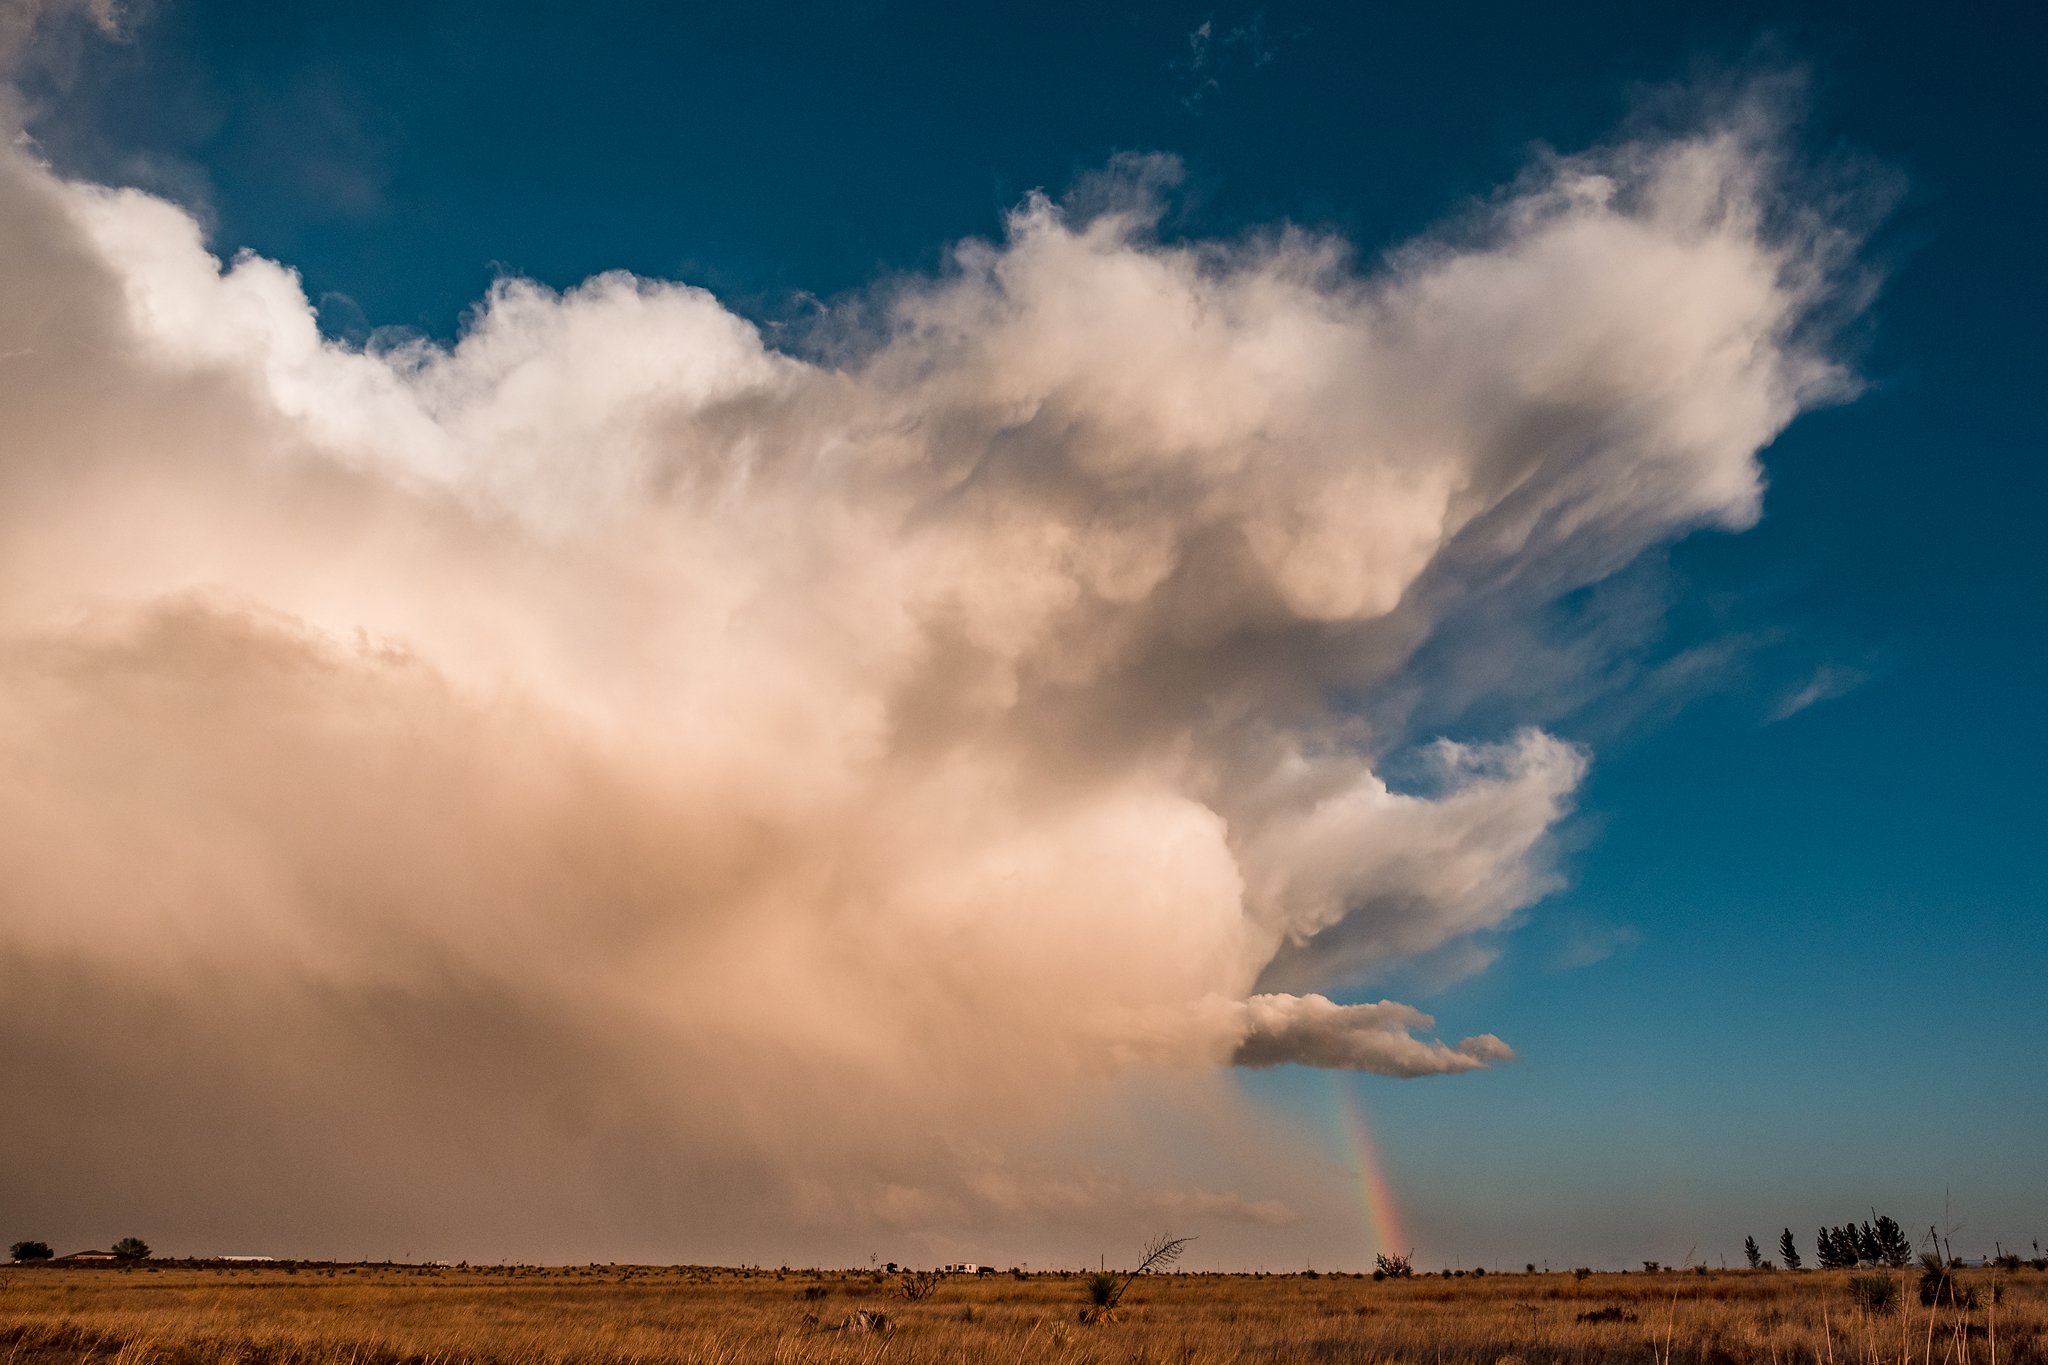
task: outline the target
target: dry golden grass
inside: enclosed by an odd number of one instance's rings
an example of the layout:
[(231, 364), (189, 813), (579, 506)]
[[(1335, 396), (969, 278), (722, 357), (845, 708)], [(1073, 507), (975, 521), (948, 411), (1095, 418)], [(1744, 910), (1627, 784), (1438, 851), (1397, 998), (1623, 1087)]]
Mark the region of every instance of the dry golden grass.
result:
[[(1353, 1277), (1173, 1275), (1142, 1280), (1107, 1326), (1078, 1323), (1086, 1292), (1082, 1276), (948, 1278), (930, 1298), (912, 1304), (888, 1283), (863, 1274), (637, 1268), (478, 1271), (384, 1268), (74, 1270), (26, 1266), (0, 1272), (0, 1365), (92, 1360), (127, 1365), (240, 1362), (244, 1365), (564, 1365), (568, 1362), (758, 1362), (878, 1365), (882, 1362), (1051, 1362), (1055, 1365), (1328, 1361), (1466, 1365), (1639, 1362), (1655, 1365), (2048, 1365), (2048, 1273), (1964, 1272), (1981, 1305), (1973, 1312), (1919, 1307), (1910, 1272), (1899, 1272), (1905, 1309), (1874, 1315), (1853, 1303), (1846, 1272), (1499, 1276), (1378, 1282)], [(862, 1313), (886, 1314), (886, 1331), (851, 1330), (843, 1325)], [(1581, 1313), (1619, 1307), (1635, 1320), (1583, 1322)]]

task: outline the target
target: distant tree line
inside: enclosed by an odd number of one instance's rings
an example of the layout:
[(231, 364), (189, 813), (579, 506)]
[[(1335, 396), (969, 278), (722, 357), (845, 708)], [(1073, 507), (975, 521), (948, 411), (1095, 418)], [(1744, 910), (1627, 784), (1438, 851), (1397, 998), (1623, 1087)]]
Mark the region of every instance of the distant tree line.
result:
[(1860, 1225), (1846, 1224), (1832, 1229), (1820, 1228), (1817, 1238), (1817, 1259), (1822, 1268), (1848, 1268), (1863, 1264), (1903, 1268), (1913, 1260), (1911, 1243), (1897, 1223), (1889, 1217), (1879, 1216)]
[[(1848, 1268), (1864, 1265), (1904, 1268), (1913, 1261), (1912, 1244), (1900, 1225), (1887, 1215), (1876, 1215), (1868, 1221), (1818, 1229), (1816, 1240), (1816, 1258), (1818, 1266), (1825, 1269)], [(1786, 1269), (1799, 1270), (1804, 1263), (1791, 1229), (1784, 1228), (1778, 1242), (1779, 1261)], [(1745, 1254), (1751, 1269), (1771, 1267), (1753, 1235), (1744, 1240)]]
[[(40, 1240), (22, 1240), (12, 1244), (9, 1249), (10, 1259), (16, 1262), (29, 1262), (54, 1259), (54, 1253), (49, 1244)], [(151, 1248), (139, 1238), (125, 1237), (112, 1244), (111, 1252), (122, 1261), (139, 1261), (149, 1258)]]

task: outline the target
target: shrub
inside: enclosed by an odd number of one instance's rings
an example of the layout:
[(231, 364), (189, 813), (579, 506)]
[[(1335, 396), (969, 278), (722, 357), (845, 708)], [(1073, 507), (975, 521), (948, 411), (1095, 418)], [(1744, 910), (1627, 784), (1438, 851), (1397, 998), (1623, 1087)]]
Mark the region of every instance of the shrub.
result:
[(1637, 1321), (1637, 1315), (1630, 1309), (1615, 1304), (1598, 1309), (1591, 1310), (1577, 1314), (1577, 1321), (1584, 1323), (1632, 1323)]
[(36, 1240), (25, 1240), (14, 1243), (10, 1248), (10, 1256), (13, 1261), (22, 1262), (51, 1259), (54, 1254), (52, 1248), (46, 1243)]
[(1850, 1278), (1847, 1286), (1851, 1299), (1860, 1307), (1873, 1314), (1890, 1312), (1897, 1306), (1900, 1297), (1898, 1281), (1887, 1275), (1857, 1275)]
[(935, 1271), (910, 1271), (903, 1275), (899, 1288), (904, 1298), (915, 1303), (928, 1298), (935, 1292), (943, 1278), (942, 1273)]
[(114, 1243), (111, 1249), (114, 1254), (124, 1260), (137, 1261), (147, 1259), (152, 1251), (147, 1243), (136, 1237), (124, 1237)]
[(1375, 1278), (1407, 1278), (1413, 1276), (1412, 1253), (1408, 1255), (1384, 1253), (1378, 1253), (1375, 1259)]
[(1974, 1289), (1961, 1285), (1952, 1273), (1954, 1267), (1944, 1261), (1938, 1253), (1930, 1252), (1922, 1254), (1918, 1290), (1919, 1300), (1923, 1306), (1933, 1307), (1945, 1302), (1953, 1306), (1967, 1310), (1976, 1308), (1976, 1295)]

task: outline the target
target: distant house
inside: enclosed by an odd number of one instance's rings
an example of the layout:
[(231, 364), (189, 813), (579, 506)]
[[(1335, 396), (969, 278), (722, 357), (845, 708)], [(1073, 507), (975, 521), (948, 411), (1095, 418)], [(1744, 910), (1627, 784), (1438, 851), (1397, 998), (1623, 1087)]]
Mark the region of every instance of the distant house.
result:
[(984, 1268), (977, 1263), (960, 1262), (943, 1265), (940, 1269), (942, 1273), (953, 1274), (981, 1274)]
[(101, 1250), (84, 1250), (53, 1259), (49, 1264), (62, 1266), (67, 1265), (110, 1263), (118, 1262), (123, 1259), (111, 1251)]

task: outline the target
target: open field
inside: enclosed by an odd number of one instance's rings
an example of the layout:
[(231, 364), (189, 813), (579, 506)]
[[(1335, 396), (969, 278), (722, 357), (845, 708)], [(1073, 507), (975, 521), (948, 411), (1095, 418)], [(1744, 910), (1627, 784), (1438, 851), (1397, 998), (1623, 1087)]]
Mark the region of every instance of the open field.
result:
[[(1899, 1283), (1901, 1308), (1872, 1312), (1855, 1301), (1848, 1272), (1497, 1275), (1378, 1282), (1348, 1275), (1171, 1275), (1139, 1281), (1111, 1325), (1081, 1326), (1086, 1284), (1080, 1274), (949, 1278), (921, 1302), (906, 1300), (896, 1279), (854, 1273), (621, 1267), (480, 1270), (395, 1267), (129, 1268), (0, 1270), (0, 1365), (52, 1365), (59, 1361), (324, 1365), (554, 1365), (558, 1362), (1117, 1362), (1415, 1362), (1424, 1365), (1547, 1365), (1551, 1362), (1648, 1362), (1687, 1365), (2048, 1365), (2048, 1273), (1962, 1271), (1977, 1308), (1925, 1310), (1914, 1293), (1914, 1272), (1884, 1272)], [(846, 1326), (864, 1312), (887, 1315), (882, 1331)]]

